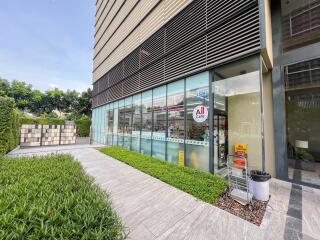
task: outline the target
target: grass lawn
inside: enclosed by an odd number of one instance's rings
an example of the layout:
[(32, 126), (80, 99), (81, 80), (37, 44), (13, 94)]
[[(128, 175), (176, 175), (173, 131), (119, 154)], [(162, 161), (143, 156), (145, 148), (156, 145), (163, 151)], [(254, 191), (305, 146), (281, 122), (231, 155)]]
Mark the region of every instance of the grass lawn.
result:
[(94, 184), (91, 178), (86, 175), (80, 164), (73, 159), (70, 155), (49, 155), (51, 156), (37, 157), (10, 158), (0, 157), (0, 239), (124, 239), (124, 229), (118, 217), (112, 208), (107, 195)]
[(120, 147), (108, 147), (106, 148), (101, 148), (100, 151), (133, 167), (148, 174), (161, 180), (206, 202), (211, 203), (215, 203), (217, 200), (224, 192), (227, 187), (227, 182), (221, 178), (212, 174), (203, 172), (187, 167), (182, 167), (175, 164), (172, 164), (162, 160), (128, 150)]

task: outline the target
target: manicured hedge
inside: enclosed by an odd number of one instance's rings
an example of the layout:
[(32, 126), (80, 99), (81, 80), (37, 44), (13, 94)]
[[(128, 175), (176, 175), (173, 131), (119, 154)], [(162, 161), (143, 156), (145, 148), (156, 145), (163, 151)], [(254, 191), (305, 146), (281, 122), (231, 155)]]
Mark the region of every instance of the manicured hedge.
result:
[(22, 117), (21, 120), (21, 124), (34, 124), (51, 125), (63, 125), (65, 121), (64, 119), (56, 118), (34, 118)]
[(77, 136), (82, 137), (88, 137), (90, 134), (90, 129), (91, 123), (90, 119), (86, 118), (82, 118), (80, 119), (75, 121), (75, 122), (77, 129)]
[(36, 157), (10, 158), (0, 157), (0, 239), (111, 239), (124, 239), (126, 236), (124, 229), (119, 218), (113, 209), (108, 195), (96, 186), (90, 177), (86, 175), (80, 163), (76, 161), (69, 155), (46, 155), (48, 156)]
[(100, 151), (133, 167), (137, 169), (161, 180), (206, 202), (213, 203), (224, 193), (227, 187), (227, 182), (223, 179), (210, 173), (204, 172), (187, 167), (183, 167), (158, 159), (119, 147), (108, 147), (104, 148), (101, 148)]
[(17, 110), (15, 110), (15, 102), (13, 98), (5, 97), (0, 97), (0, 155), (6, 154), (8, 152), (15, 148), (19, 143), (19, 129), (20, 125), (19, 120), (19, 114)]

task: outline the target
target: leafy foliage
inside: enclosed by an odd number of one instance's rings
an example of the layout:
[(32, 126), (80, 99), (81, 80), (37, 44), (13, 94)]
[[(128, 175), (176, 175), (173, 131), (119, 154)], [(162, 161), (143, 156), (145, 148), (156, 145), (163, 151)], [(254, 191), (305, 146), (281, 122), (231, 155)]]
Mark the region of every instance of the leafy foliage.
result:
[(2, 155), (8, 152), (16, 147), (19, 143), (19, 129), (20, 125), (19, 118), (19, 112), (14, 109), (15, 105), (14, 99), (7, 97), (1, 97), (0, 95), (0, 155)]
[(0, 239), (125, 239), (124, 229), (118, 217), (112, 208), (108, 195), (101, 191), (84, 172), (80, 164), (68, 155), (51, 155), (39, 157), (7, 158), (4, 157), (0, 158), (0, 205)]
[(75, 122), (77, 129), (77, 136), (82, 137), (88, 137), (90, 134), (90, 130), (91, 122), (89, 118), (85, 116), (81, 118), (75, 121)]
[(37, 115), (46, 114), (50, 114), (54, 110), (58, 110), (61, 112), (69, 113), (73, 113), (77, 118), (84, 114), (90, 117), (91, 113), (91, 100), (92, 92), (90, 88), (83, 92), (79, 94), (76, 90), (71, 91), (69, 90), (65, 92), (56, 88), (52, 90), (49, 90), (43, 93), (39, 90), (33, 89), (31, 84), (27, 84), (23, 82), (15, 80), (10, 83), (10, 82), (5, 79), (0, 79), (0, 96), (8, 96), (14, 98), (16, 102), (16, 107), (21, 110), (30, 112)]
[(136, 152), (130, 151), (120, 147), (109, 147), (105, 148), (101, 148), (100, 151), (133, 167), (137, 169), (161, 180), (206, 202), (211, 203), (215, 202), (224, 192), (227, 187), (226, 181), (219, 177), (209, 173), (202, 172), (198, 170), (187, 167), (184, 167), (145, 155)]
[(55, 118), (32, 118), (22, 117), (20, 120), (21, 124), (35, 124), (52, 125), (63, 125), (65, 121), (63, 120), (65, 119)]

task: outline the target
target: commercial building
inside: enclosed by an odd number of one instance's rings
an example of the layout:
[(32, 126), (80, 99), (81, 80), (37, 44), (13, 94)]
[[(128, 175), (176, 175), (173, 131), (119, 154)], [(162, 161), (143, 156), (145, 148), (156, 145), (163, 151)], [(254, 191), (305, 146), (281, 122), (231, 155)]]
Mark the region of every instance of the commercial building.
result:
[(94, 142), (120, 146), (178, 164), (188, 166), (224, 176), (227, 156), (240, 149), (246, 151), (250, 168), (267, 170), (276, 178), (320, 187), (320, 0), (238, 0), (232, 1), (210, 0), (97, 0), (96, 25), (93, 68), (93, 109), (92, 138)]

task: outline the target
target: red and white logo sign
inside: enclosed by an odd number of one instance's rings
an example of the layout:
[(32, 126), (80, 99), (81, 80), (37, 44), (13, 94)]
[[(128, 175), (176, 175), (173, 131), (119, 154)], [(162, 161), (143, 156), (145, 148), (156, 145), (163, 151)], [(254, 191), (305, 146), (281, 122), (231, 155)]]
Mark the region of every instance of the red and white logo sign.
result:
[(197, 123), (201, 123), (207, 120), (208, 116), (208, 111), (206, 106), (201, 105), (196, 107), (195, 107), (193, 111), (193, 118)]

